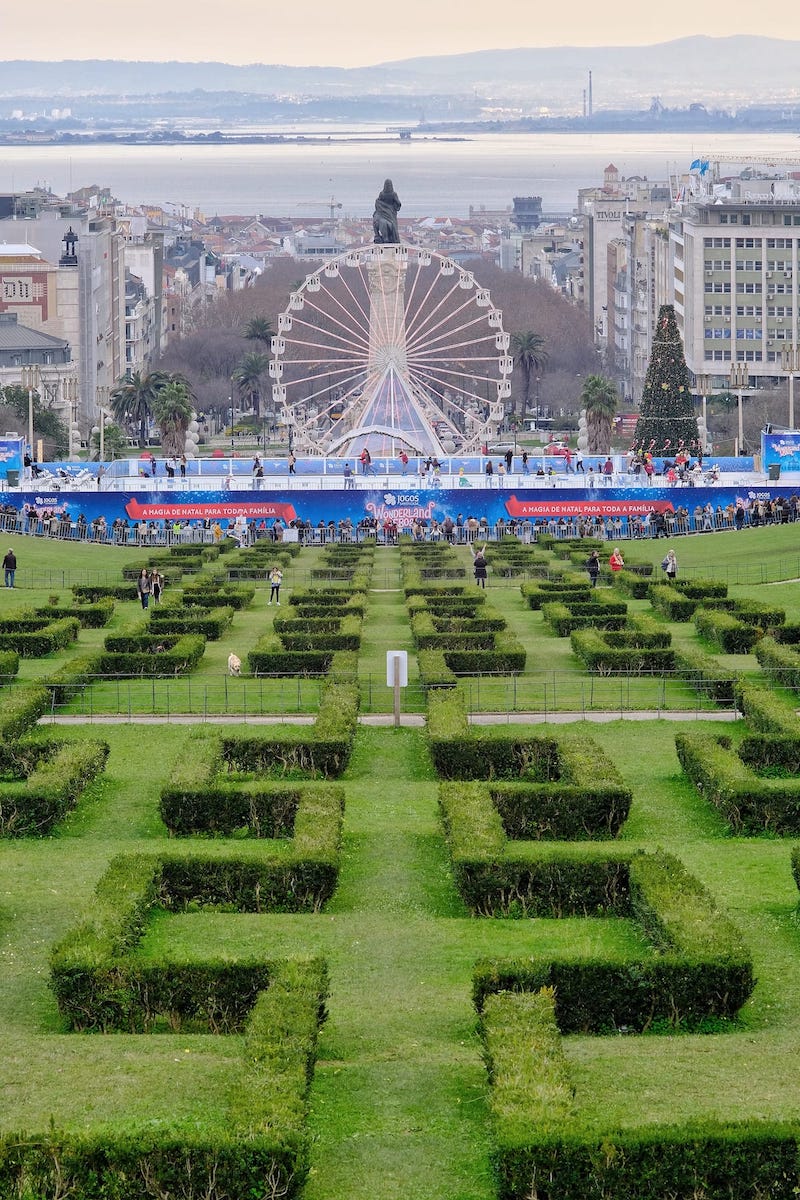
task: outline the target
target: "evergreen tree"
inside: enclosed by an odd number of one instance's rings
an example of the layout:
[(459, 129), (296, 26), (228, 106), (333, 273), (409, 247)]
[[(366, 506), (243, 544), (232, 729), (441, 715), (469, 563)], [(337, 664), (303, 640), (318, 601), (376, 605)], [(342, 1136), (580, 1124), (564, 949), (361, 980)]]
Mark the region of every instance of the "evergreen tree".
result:
[(660, 309), (637, 422), (635, 437), (636, 448), (642, 452), (650, 451), (654, 454), (675, 454), (681, 449), (696, 449), (698, 442), (697, 420), (694, 413), (692, 391), (682, 343), (672, 305), (664, 305)]

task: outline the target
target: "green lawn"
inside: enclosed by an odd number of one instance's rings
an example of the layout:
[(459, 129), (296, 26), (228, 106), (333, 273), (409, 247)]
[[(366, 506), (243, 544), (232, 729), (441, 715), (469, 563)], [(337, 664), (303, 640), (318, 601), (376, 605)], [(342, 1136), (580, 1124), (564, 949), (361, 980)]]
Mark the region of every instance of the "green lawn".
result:
[[(438, 814), (436, 782), (423, 729), (360, 728), (346, 775), (342, 867), (337, 891), (322, 913), (261, 915), (203, 911), (152, 916), (136, 953), (145, 961), (193, 962), (211, 952), (231, 958), (324, 955), (330, 970), (330, 994), (310, 1096), (311, 1167), (301, 1200), (495, 1200), (486, 1076), (470, 993), (472, 966), (481, 955), (643, 956), (653, 952), (634, 923), (615, 919), (495, 920), (470, 918), (455, 889)], [(175, 765), (190, 751), (191, 724), (91, 724), (94, 713), (314, 712), (320, 695), (318, 681), (228, 680), (224, 667), (229, 652), (244, 656), (274, 617), (260, 585), (253, 606), (237, 615), (223, 639), (208, 644), (198, 671), (186, 679), (98, 685), (70, 707), (88, 719), (75, 727), (45, 727), (39, 736), (104, 737), (112, 748), (106, 769), (50, 838), (0, 841), (0, 1092), (0, 1131), (139, 1129), (190, 1123), (198, 1130), (223, 1128), (241, 1056), (241, 1038), (200, 1035), (82, 1035), (66, 1033), (48, 986), (48, 951), (83, 911), (108, 863), (117, 853), (175, 848), (158, 815), (159, 792)], [(754, 956), (758, 985), (735, 1026), (721, 1033), (566, 1038), (578, 1109), (597, 1133), (633, 1126), (679, 1124), (701, 1114), (725, 1119), (778, 1118), (800, 1125), (800, 1089), (794, 1057), (800, 1047), (800, 922), (786, 839), (734, 837), (681, 773), (673, 738), (688, 721), (616, 721), (580, 727), (613, 759), (634, 797), (621, 837), (626, 846), (663, 847), (680, 857), (739, 925)], [(520, 678), (465, 683), (476, 709), (665, 709), (695, 711), (698, 697), (681, 682), (593, 679), (580, 669), (567, 640), (554, 636), (524, 603), (517, 582), (491, 579), (488, 595), (528, 652), (528, 672)], [(423, 708), (396, 552), (379, 550), (363, 635), (358, 674), (365, 707), (390, 711), (384, 659), (387, 649), (408, 649), (411, 661), (406, 709)], [(675, 540), (680, 564), (718, 574), (744, 560), (753, 573), (793, 559), (796, 532), (790, 527)], [(21, 568), (106, 574), (111, 582), (137, 553), (20, 539), (13, 539)], [(109, 628), (82, 631), (76, 644), (60, 656), (22, 661), (21, 677), (33, 680), (143, 618), (134, 599), (118, 603)], [(733, 594), (769, 598), (786, 606), (789, 620), (800, 620), (797, 583), (740, 586)], [(48, 586), (0, 593), (0, 613), (47, 601)], [(288, 590), (307, 583), (321, 551), (302, 553)], [(629, 546), (629, 559), (661, 560), (663, 542)], [(670, 627), (677, 643), (698, 646), (692, 622)], [(726, 665), (759, 673), (755, 656), (726, 660)]]

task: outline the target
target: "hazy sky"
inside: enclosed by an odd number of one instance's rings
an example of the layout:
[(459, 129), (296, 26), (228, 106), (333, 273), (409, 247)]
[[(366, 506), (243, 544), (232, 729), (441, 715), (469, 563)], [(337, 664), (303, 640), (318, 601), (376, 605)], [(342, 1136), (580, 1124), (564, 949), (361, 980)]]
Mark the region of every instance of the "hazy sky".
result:
[(304, 4), (242, 0), (231, 6), (198, 4), (196, 0), (139, 0), (135, 5), (113, 9), (94, 0), (74, 0), (66, 6), (59, 0), (39, 0), (35, 5), (3, 4), (1, 59), (57, 60), (67, 58), (167, 59), (347, 66), (365, 65), (421, 55), (433, 55), (492, 48), (565, 45), (630, 45), (654, 43), (693, 34), (719, 35), (745, 33), (800, 40), (800, 9), (778, 3), (757, 10), (734, 0), (674, 0), (670, 5), (603, 3), (592, 0), (575, 0), (552, 12), (529, 0), (507, 0), (497, 9), (476, 0), (402, 0), (393, 5), (365, 0), (305, 0)]

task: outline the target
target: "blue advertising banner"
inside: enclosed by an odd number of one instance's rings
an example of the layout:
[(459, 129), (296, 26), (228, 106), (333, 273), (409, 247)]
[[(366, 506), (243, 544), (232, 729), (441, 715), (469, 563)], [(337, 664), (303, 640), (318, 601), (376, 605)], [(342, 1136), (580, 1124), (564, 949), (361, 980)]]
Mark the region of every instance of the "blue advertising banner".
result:
[(0, 477), (8, 479), (8, 469), (19, 472), (21, 478), (25, 440), (21, 437), (6, 437), (0, 439)]
[(780, 465), (782, 471), (800, 471), (800, 432), (784, 431), (770, 434), (762, 433), (762, 464), (765, 471), (771, 466)]
[(674, 513), (681, 508), (690, 516), (709, 503), (715, 509), (740, 505), (746, 510), (757, 500), (774, 499), (787, 493), (786, 487), (727, 486), (723, 482), (711, 487), (667, 488), (636, 486), (628, 488), (479, 488), (447, 487), (382, 489), (363, 486), (338, 489), (224, 491), (82, 492), (7, 492), (3, 500), (18, 509), (33, 509), (40, 517), (45, 513), (66, 514), (75, 522), (82, 513), (88, 522), (102, 515), (109, 524), (122, 518), (130, 525), (153, 522), (159, 524), (218, 522), (224, 529), (238, 519), (271, 525), (278, 518), (286, 525), (299, 519), (312, 525), (349, 520), (354, 526), (369, 517), (380, 526), (390, 520), (402, 531), (413, 522), (476, 517), (495, 525), (499, 519), (532, 522), (575, 517), (630, 518), (655, 512)]

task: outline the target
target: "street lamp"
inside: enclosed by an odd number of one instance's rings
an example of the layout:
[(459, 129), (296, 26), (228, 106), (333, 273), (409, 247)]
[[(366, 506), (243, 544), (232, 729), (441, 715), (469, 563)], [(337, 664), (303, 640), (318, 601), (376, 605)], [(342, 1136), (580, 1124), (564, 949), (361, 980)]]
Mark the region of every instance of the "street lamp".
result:
[(704, 454), (705, 450), (705, 437), (707, 437), (707, 400), (710, 389), (711, 380), (709, 375), (701, 374), (696, 375), (696, 385), (700, 394), (701, 402), (701, 418), (704, 435), (700, 449)]
[(34, 430), (34, 418), (33, 393), (38, 384), (40, 374), (38, 366), (28, 366), (22, 367), (21, 376), (21, 386), (28, 391), (28, 442), (30, 449), (31, 458), (33, 458)]
[(738, 424), (737, 455), (741, 453), (743, 442), (743, 391), (749, 387), (749, 369), (746, 363), (733, 363), (730, 369), (730, 389), (737, 391), (738, 401)]
[(232, 393), (229, 397), (229, 402), (231, 421), (231, 459), (234, 454), (234, 413), (233, 396)]
[(790, 430), (795, 428), (794, 411), (794, 376), (800, 369), (800, 349), (793, 344), (789, 347), (783, 348), (781, 356), (782, 369), (788, 374), (788, 387), (789, 409), (788, 422)]

